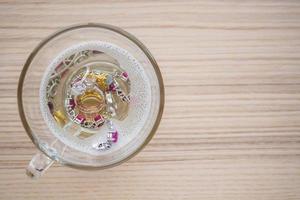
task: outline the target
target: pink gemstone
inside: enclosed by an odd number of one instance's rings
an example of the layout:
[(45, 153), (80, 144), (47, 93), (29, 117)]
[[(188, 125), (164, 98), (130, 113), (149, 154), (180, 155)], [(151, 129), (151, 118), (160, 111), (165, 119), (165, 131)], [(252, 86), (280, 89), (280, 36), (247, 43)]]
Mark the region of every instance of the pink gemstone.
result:
[(100, 115), (98, 115), (94, 117), (94, 120), (97, 122), (102, 120), (104, 118)]
[(111, 83), (109, 86), (109, 91), (116, 91), (116, 87), (114, 83)]
[(69, 107), (70, 105), (71, 109), (74, 109), (76, 105), (75, 100), (73, 99), (69, 99)]
[(116, 143), (118, 139), (118, 133), (119, 132), (115, 131), (113, 132), (112, 133), (112, 142)]
[(76, 116), (76, 120), (80, 123), (83, 123), (85, 121), (85, 117), (83, 115), (79, 114)]
[(123, 72), (122, 75), (123, 76), (126, 78), (128, 78), (128, 73), (127, 72)]

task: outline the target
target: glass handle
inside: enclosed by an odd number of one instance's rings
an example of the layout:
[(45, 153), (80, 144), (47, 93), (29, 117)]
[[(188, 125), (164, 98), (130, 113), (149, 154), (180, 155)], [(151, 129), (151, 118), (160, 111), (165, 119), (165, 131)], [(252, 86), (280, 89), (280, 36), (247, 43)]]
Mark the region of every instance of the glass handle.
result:
[(54, 161), (41, 152), (39, 152), (35, 155), (34, 155), (29, 164), (26, 170), (26, 173), (29, 177), (34, 178), (38, 178), (52, 165)]

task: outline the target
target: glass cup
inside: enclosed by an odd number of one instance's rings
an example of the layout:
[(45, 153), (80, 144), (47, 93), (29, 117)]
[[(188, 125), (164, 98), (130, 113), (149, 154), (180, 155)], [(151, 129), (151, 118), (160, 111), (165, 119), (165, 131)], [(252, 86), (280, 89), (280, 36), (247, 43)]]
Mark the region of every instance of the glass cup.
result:
[[(32, 141), (40, 151), (31, 160), (27, 168), (27, 174), (33, 178), (40, 177), (51, 165), (55, 161), (63, 165), (80, 169), (102, 169), (117, 165), (129, 159), (139, 152), (151, 139), (157, 129), (161, 119), (164, 105), (164, 89), (162, 77), (158, 65), (149, 51), (137, 38), (122, 29), (109, 25), (90, 23), (68, 27), (53, 34), (42, 41), (33, 51), (28, 58), (20, 76), (18, 88), (18, 102), (20, 117), (24, 127), (28, 135)], [(92, 139), (83, 139), (70, 133), (72, 129), (66, 129), (67, 125), (58, 126), (57, 120), (51, 114), (51, 110), (43, 108), (49, 108), (48, 101), (44, 99), (44, 92), (45, 83), (49, 82), (49, 76), (45, 75), (62, 54), (66, 55), (71, 53), (76, 47), (86, 50), (94, 51), (93, 45), (98, 43), (105, 44), (109, 44), (123, 52), (127, 52), (120, 57), (114, 53), (110, 45), (106, 46), (109, 52), (101, 54), (103, 63), (117, 63), (128, 70), (132, 89), (130, 92), (130, 103), (128, 107), (128, 117), (118, 124), (121, 134), (121, 142), (108, 149), (99, 152), (95, 149), (89, 150), (93, 143), (97, 142), (97, 136)], [(97, 108), (97, 99), (87, 99), (82, 98), (81, 101), (91, 103), (81, 106), (85, 109), (89, 109), (88, 105), (92, 105)], [(123, 62), (122, 59), (128, 60), (131, 65)], [(135, 64), (141, 68), (134, 68)], [(71, 121), (68, 125), (73, 125)], [(77, 65), (72, 67), (76, 69)]]

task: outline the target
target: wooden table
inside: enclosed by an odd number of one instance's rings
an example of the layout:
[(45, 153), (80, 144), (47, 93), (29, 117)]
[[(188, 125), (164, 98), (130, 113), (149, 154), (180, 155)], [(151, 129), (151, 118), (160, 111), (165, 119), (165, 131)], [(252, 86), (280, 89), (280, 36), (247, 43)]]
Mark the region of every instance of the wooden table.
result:
[[(184, 200), (300, 200), (300, 194), (300, 1), (265, 0), (189, 1), (114, 1), (78, 0), (74, 1), (18, 0), (0, 0), (0, 195), (0, 199), (49, 199), (80, 200), (84, 199), (127, 200)], [(137, 36), (150, 50), (158, 61), (164, 78), (166, 94), (166, 104), (162, 122), (153, 140), (142, 152), (125, 164), (108, 170), (90, 172), (72, 169), (56, 164), (39, 180), (33, 181), (26, 177), (25, 168), (36, 149), (24, 131), (18, 115), (16, 92), (19, 75), (25, 61), (32, 50), (44, 37), (61, 28), (73, 24), (88, 22), (108, 23), (119, 26)]]

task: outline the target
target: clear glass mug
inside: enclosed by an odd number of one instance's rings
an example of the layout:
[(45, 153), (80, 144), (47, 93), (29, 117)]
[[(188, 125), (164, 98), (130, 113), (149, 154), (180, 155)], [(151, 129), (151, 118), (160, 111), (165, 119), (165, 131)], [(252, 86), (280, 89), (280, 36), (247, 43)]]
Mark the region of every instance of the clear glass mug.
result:
[[(102, 169), (114, 166), (123, 162), (129, 159), (139, 152), (151, 139), (157, 129), (161, 119), (164, 105), (164, 89), (162, 77), (158, 65), (149, 51), (137, 38), (122, 29), (110, 25), (90, 23), (68, 27), (53, 34), (42, 41), (33, 51), (28, 58), (20, 76), (18, 88), (18, 102), (20, 117), (24, 127), (28, 135), (36, 146), (40, 151), (33, 157), (28, 166), (27, 171), (28, 175), (35, 178), (41, 176), (51, 165), (54, 161), (67, 166), (80, 169)], [(98, 154), (92, 154), (78, 150), (67, 144), (53, 133), (53, 131), (46, 122), (41, 107), (48, 102), (42, 102), (40, 97), (41, 83), (43, 81), (45, 72), (54, 58), (66, 49), (70, 47), (88, 41), (101, 41), (113, 44), (129, 52), (140, 65), (147, 77), (147, 86), (144, 93), (147, 98), (144, 102), (134, 102), (128, 107), (133, 112), (142, 106), (150, 108), (144, 112), (140, 112), (137, 118), (132, 117), (127, 123), (126, 119), (123, 125), (128, 130), (134, 132), (127, 141), (116, 147), (113, 150)], [(142, 82), (138, 75), (131, 77), (131, 84), (134, 88)], [(140, 95), (133, 90), (131, 96)], [(144, 101), (142, 96), (139, 100)]]

